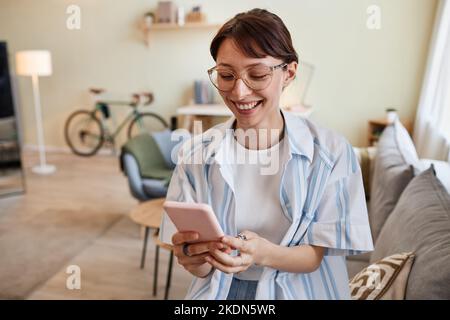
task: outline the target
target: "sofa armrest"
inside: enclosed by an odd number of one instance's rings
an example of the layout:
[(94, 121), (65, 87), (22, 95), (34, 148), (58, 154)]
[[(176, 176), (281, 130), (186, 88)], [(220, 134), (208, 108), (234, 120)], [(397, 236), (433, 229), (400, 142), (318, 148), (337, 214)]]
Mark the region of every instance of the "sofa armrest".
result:
[(376, 147), (366, 147), (362, 148), (356, 147), (352, 147), (358, 160), (361, 168), (366, 198), (368, 201), (370, 197), (370, 190), (371, 184), (374, 165), (373, 166), (376, 152)]

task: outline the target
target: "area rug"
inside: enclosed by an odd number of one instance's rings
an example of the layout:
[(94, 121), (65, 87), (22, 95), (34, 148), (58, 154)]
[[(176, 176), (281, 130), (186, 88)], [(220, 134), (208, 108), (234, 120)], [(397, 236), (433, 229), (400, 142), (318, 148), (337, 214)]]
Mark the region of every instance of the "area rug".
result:
[[(158, 291), (156, 296), (152, 296), (153, 286), (155, 247), (152, 237), (148, 242), (146, 261), (144, 269), (140, 269), (140, 265), (143, 241), (140, 226), (134, 223), (128, 216), (124, 216), (90, 245), (78, 254), (57, 272), (45, 283), (29, 295), (26, 299), (37, 300), (138, 300), (163, 299), (165, 289), (169, 258), (169, 252), (164, 249), (160, 249), (158, 280)], [(184, 299), (192, 279), (190, 274), (174, 261), (169, 299)], [(79, 267), (80, 273), (79, 289), (73, 290), (68, 290), (66, 284), (69, 276), (66, 272), (67, 265), (75, 265)]]
[(76, 255), (109, 229), (112, 225), (124, 216), (116, 213), (97, 212), (93, 210), (55, 210), (51, 209), (35, 215), (30, 220), (11, 225), (10, 229), (0, 235), (0, 299), (24, 299), (34, 290), (51, 277)]

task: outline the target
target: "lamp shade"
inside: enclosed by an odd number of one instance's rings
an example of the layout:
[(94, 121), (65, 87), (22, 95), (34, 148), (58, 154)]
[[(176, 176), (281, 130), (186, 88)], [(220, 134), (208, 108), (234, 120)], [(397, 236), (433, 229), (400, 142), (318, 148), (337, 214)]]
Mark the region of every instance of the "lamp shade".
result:
[(16, 71), (18, 75), (33, 76), (31, 75), (46, 76), (51, 75), (52, 73), (51, 52), (44, 50), (29, 50), (25, 51), (20, 51), (16, 53)]

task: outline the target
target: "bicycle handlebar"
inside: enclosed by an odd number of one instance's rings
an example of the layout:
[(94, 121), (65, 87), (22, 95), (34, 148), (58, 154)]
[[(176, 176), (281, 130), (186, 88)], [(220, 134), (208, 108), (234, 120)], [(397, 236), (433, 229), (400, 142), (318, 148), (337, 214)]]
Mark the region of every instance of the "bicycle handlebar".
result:
[[(132, 103), (133, 105), (137, 105), (141, 102), (141, 100), (142, 102), (142, 104), (147, 105), (151, 104), (153, 102), (154, 98), (153, 94), (150, 92), (143, 92), (141, 93), (134, 93), (132, 96)], [(143, 98), (145, 99), (143, 102)]]
[(152, 93), (150, 92), (143, 92), (141, 95), (146, 98), (146, 102), (145, 100), (144, 105), (148, 105), (152, 103), (154, 101), (154, 97)]
[[(152, 92), (147, 91), (145, 92), (137, 93), (133, 93), (131, 102), (124, 102), (123, 104), (126, 104), (132, 106), (137, 106), (141, 103), (144, 105), (150, 105), (154, 100), (154, 96)], [(106, 91), (105, 89), (97, 88), (89, 88), (90, 93), (94, 95), (94, 96), (98, 96)], [(112, 103), (122, 104), (121, 102), (114, 102)], [(105, 101), (106, 104), (109, 101)]]

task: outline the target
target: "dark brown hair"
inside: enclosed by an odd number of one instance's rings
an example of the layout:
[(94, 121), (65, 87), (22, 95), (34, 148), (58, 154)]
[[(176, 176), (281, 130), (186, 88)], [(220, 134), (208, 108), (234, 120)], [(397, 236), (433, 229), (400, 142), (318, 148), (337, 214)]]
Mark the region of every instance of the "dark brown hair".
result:
[(221, 44), (227, 38), (232, 39), (237, 46), (246, 56), (256, 58), (262, 58), (269, 56), (283, 60), (286, 64), (294, 61), (298, 62), (298, 56), (293, 46), (290, 33), (279, 16), (263, 9), (253, 9), (247, 12), (240, 13), (225, 23), (218, 32), (212, 41), (210, 48), (210, 52), (215, 62)]

